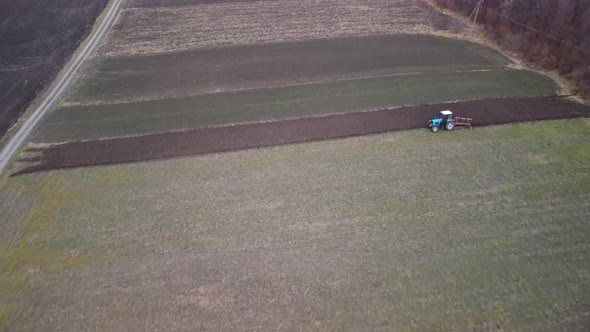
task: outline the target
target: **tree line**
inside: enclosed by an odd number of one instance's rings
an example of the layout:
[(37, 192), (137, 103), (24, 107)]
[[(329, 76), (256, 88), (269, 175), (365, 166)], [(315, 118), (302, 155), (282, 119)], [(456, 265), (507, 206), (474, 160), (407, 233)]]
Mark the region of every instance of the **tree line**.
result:
[[(590, 0), (485, 0), (479, 12), (477, 23), (482, 25), (486, 34), (504, 48), (508, 50), (518, 52), (528, 62), (549, 70), (557, 70), (563, 75), (573, 80), (576, 85), (576, 92), (586, 98), (590, 98)], [(477, 0), (433, 0), (437, 5), (469, 16), (475, 8)]]

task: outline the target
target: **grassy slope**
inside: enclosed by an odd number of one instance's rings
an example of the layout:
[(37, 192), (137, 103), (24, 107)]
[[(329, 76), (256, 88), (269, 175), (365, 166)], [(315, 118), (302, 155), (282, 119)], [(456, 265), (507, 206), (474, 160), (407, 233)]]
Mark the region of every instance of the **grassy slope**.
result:
[[(432, 135), (427, 129), (149, 163), (53, 172), (5, 179), (0, 192), (0, 211), (8, 211), (9, 220), (1, 225), (2, 257), (18, 257), (19, 243), (33, 243), (37, 254), (52, 253), (49, 260), (35, 260), (35, 250), (24, 256), (25, 264), (10, 264), (16, 284), (28, 275), (28, 281), (18, 294), (0, 282), (0, 306), (9, 317), (16, 310), (23, 317), (14, 328), (49, 330), (56, 327), (70, 329), (183, 328), (238, 328), (369, 329), (381, 327), (415, 330), (470, 327), (496, 328), (537, 327), (553, 324), (590, 311), (590, 223), (590, 119), (579, 119), (479, 128)], [(47, 213), (50, 223), (37, 232), (36, 216)], [(0, 271), (7, 271), (7, 260), (0, 260)]]
[(89, 106), (78, 106), (63, 108), (51, 114), (38, 132), (36, 141), (51, 142), (139, 134), (169, 130), (294, 117), (397, 106), (489, 97), (518, 96), (531, 96), (553, 93), (555, 84), (546, 77), (527, 71), (513, 70), (429, 74), (355, 80), (316, 84), (212, 94), (193, 97), (149, 101), (136, 103)]

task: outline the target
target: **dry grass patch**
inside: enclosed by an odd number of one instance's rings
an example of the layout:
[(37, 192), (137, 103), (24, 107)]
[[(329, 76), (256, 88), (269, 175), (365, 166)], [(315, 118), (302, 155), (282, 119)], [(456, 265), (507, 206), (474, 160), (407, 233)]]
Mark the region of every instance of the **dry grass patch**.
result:
[(232, 45), (308, 39), (318, 39), (349, 36), (401, 33), (429, 33), (437, 29), (460, 29), (463, 24), (442, 14), (437, 13), (420, 1), (402, 0), (343, 0), (307, 1), (290, 0), (284, 1), (231, 2), (227, 3), (185, 5), (165, 7), (128, 8), (122, 11), (120, 18), (100, 52), (107, 55), (137, 54)]

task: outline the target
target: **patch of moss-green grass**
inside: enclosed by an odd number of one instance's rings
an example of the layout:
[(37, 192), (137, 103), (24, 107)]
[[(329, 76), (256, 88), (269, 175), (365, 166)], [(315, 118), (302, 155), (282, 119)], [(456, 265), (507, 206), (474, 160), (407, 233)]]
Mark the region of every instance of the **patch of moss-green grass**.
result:
[[(51, 244), (58, 236), (55, 227), (57, 215), (63, 205), (75, 198), (77, 193), (60, 190), (61, 184), (59, 178), (50, 177), (33, 192), (21, 191), (21, 195), (33, 195), (38, 196), (38, 202), (29, 215), (22, 223), (22, 230), (15, 235), (15, 241), (4, 241), (0, 247), (0, 330), (8, 329), (10, 323), (19, 317), (19, 311), (14, 304), (31, 273), (42, 273), (47, 270), (57, 270), (67, 268), (88, 261), (85, 257), (69, 253), (60, 252), (53, 250)], [(17, 184), (22, 180), (9, 181), (9, 186), (14, 190)], [(28, 210), (24, 206), (23, 211)]]

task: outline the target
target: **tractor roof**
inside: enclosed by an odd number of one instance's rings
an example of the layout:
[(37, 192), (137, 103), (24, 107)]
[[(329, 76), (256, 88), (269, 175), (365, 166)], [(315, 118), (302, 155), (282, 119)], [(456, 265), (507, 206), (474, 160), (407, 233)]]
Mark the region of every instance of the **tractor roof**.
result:
[(452, 115), (452, 112), (449, 110), (446, 110), (439, 112), (444, 115)]

